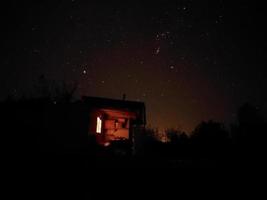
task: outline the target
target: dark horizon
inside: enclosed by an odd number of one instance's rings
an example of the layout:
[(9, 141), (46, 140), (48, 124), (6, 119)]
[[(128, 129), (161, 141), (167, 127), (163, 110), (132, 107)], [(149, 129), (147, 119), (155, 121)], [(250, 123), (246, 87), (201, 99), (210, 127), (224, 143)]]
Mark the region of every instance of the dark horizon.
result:
[(30, 97), (34, 92), (34, 86), (39, 77), (43, 75), (53, 81), (63, 81), (70, 85), (78, 81), (77, 96), (87, 95), (120, 99), (125, 93), (127, 100), (142, 101), (147, 105), (147, 117), (151, 126), (162, 129), (179, 127), (189, 133), (202, 121), (213, 120), (223, 122), (227, 125), (236, 120), (236, 114), (239, 107), (248, 102), (260, 107), (263, 112), (267, 111), (267, 98), (266, 87), (267, 83), (266, 62), (266, 35), (265, 24), (266, 12), (263, 3), (250, 3), (241, 1), (233, 2), (227, 2), (223, 0), (194, 2), (190, 1), (185, 1), (153, 3), (99, 3), (76, 0), (61, 1), (57, 0), (48, 2), (22, 1), (13, 1), (3, 4), (4, 16), (1, 20), (2, 32), (3, 59), (1, 59), (0, 88), (0, 99), (4, 99), (9, 95), (20, 97), (24, 95)]

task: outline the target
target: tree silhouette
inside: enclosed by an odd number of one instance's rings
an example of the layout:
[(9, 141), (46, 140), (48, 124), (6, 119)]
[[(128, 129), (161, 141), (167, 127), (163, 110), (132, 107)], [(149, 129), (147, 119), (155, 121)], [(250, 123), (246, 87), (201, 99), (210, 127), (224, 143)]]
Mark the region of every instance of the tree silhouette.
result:
[(139, 133), (137, 138), (136, 136), (136, 140), (137, 154), (140, 155), (145, 155), (156, 156), (160, 154), (162, 149), (162, 142), (161, 142), (157, 139), (158, 131), (157, 129), (150, 128), (146, 128), (140, 135)]
[(266, 144), (266, 135), (267, 131), (266, 126), (267, 128), (266, 122), (259, 108), (252, 105), (252, 104), (247, 103), (245, 104), (239, 108), (238, 113), (238, 121), (236, 126), (233, 132), (233, 134), (235, 137), (235, 142), (237, 146), (237, 150), (240, 156), (244, 158), (250, 158), (248, 159), (254, 158), (263, 154), (263, 152), (267, 149), (265, 148)]
[(166, 135), (169, 142), (174, 143), (179, 143), (180, 140), (187, 139), (187, 137), (186, 133), (179, 129), (167, 129), (165, 132)]
[(173, 156), (180, 159), (183, 158), (187, 157), (189, 153), (188, 150), (190, 149), (188, 148), (189, 142), (189, 138), (187, 134), (179, 129), (167, 129), (165, 132), (167, 136), (168, 140), (168, 154), (169, 156)]
[(36, 84), (35, 85), (35, 92), (38, 98), (41, 98), (48, 99), (54, 102), (63, 103), (67, 103), (72, 101), (70, 100), (73, 100), (75, 92), (76, 92), (78, 84), (77, 82), (71, 83), (73, 84), (68, 84), (64, 81), (61, 82), (48, 79), (48, 78), (43, 75), (41, 75), (38, 79)]
[(199, 124), (193, 132), (192, 139), (193, 144), (194, 144), (196, 149), (196, 153), (201, 156), (208, 157), (212, 156), (214, 158), (218, 158), (227, 153), (228, 152), (229, 144), (229, 135), (224, 126), (224, 125), (218, 122), (210, 121), (206, 122), (203, 122)]

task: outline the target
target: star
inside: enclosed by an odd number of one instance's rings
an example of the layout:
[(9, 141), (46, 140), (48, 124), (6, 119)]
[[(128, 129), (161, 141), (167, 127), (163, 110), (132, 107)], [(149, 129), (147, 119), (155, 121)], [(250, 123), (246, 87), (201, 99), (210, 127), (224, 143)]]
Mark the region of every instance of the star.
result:
[(158, 55), (160, 52), (160, 48), (159, 46), (156, 50), (155, 54)]
[[(264, 17), (259, 13), (254, 15), (248, 3), (238, 10), (239, 5), (229, 4), (222, 0), (212, 3), (193, 3), (193, 1), (170, 2), (154, 5), (149, 9), (144, 9), (143, 4), (137, 4), (133, 3), (131, 7), (115, 3), (110, 4), (82, 3), (78, 0), (67, 0), (62, 2), (54, 8), (52, 14), (48, 9), (54, 7), (54, 3), (36, 4), (25, 4), (22, 9), (18, 6), (16, 10), (11, 9), (10, 20), (7, 24), (15, 24), (7, 27), (11, 29), (5, 31), (3, 44), (6, 49), (2, 63), (4, 71), (0, 75), (6, 80), (0, 79), (0, 91), (15, 93), (19, 96), (25, 90), (23, 85), (19, 83), (25, 83), (25, 87), (29, 88), (31, 79), (42, 73), (55, 80), (62, 79), (68, 83), (72, 80), (77, 80), (80, 84), (77, 88), (77, 98), (84, 95), (101, 96), (117, 99), (117, 95), (125, 92), (133, 100), (144, 101), (147, 107), (147, 111), (155, 126), (159, 122), (159, 127), (175, 126), (175, 121), (187, 121), (189, 128), (193, 128), (194, 123), (202, 118), (209, 117), (208, 113), (216, 117), (231, 116), (231, 108), (236, 109), (238, 102), (260, 98), (264, 95), (260, 90), (264, 88), (266, 78), (260, 70), (266, 65), (264, 57), (263, 46), (265, 31), (261, 26)], [(169, 119), (158, 115), (158, 108), (166, 113), (173, 112)], [(208, 112), (204, 113), (200, 103), (204, 106)], [(18, 87), (16, 92), (12, 92), (13, 87)], [(242, 26), (238, 26), (238, 22), (242, 22)], [(221, 107), (216, 110), (217, 104)]]

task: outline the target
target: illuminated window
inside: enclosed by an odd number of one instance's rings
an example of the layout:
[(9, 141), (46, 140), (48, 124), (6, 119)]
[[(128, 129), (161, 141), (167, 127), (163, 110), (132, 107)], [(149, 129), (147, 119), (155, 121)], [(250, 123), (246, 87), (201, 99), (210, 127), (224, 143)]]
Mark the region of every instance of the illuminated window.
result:
[(101, 133), (102, 125), (102, 119), (101, 121), (100, 117), (97, 117), (97, 124), (96, 131), (97, 133)]

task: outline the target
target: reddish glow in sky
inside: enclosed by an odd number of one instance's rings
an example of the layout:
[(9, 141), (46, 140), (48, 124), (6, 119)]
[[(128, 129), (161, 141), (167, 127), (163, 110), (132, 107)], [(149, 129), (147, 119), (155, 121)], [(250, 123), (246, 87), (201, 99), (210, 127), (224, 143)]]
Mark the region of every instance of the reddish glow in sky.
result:
[(147, 108), (148, 125), (162, 129), (179, 127), (190, 132), (200, 121), (211, 119), (228, 122), (234, 119), (237, 108), (243, 103), (248, 101), (266, 107), (267, 100), (265, 92), (266, 78), (265, 41), (266, 31), (263, 26), (266, 13), (262, 8), (263, 6), (241, 2), (235, 3), (222, 0), (197, 2), (185, 1), (154, 3), (108, 3), (104, 4), (77, 0), (56, 1), (50, 2), (16, 2), (4, 4), (5, 16), (2, 20), (3, 32), (2, 43), (5, 49), (4, 57), (1, 61), (0, 85), (3, 99), (9, 94), (16, 95), (31, 95), (33, 82), (42, 74), (50, 79), (63, 80), (69, 83), (79, 81), (78, 94), (121, 99), (124, 92), (128, 100), (145, 101)]

